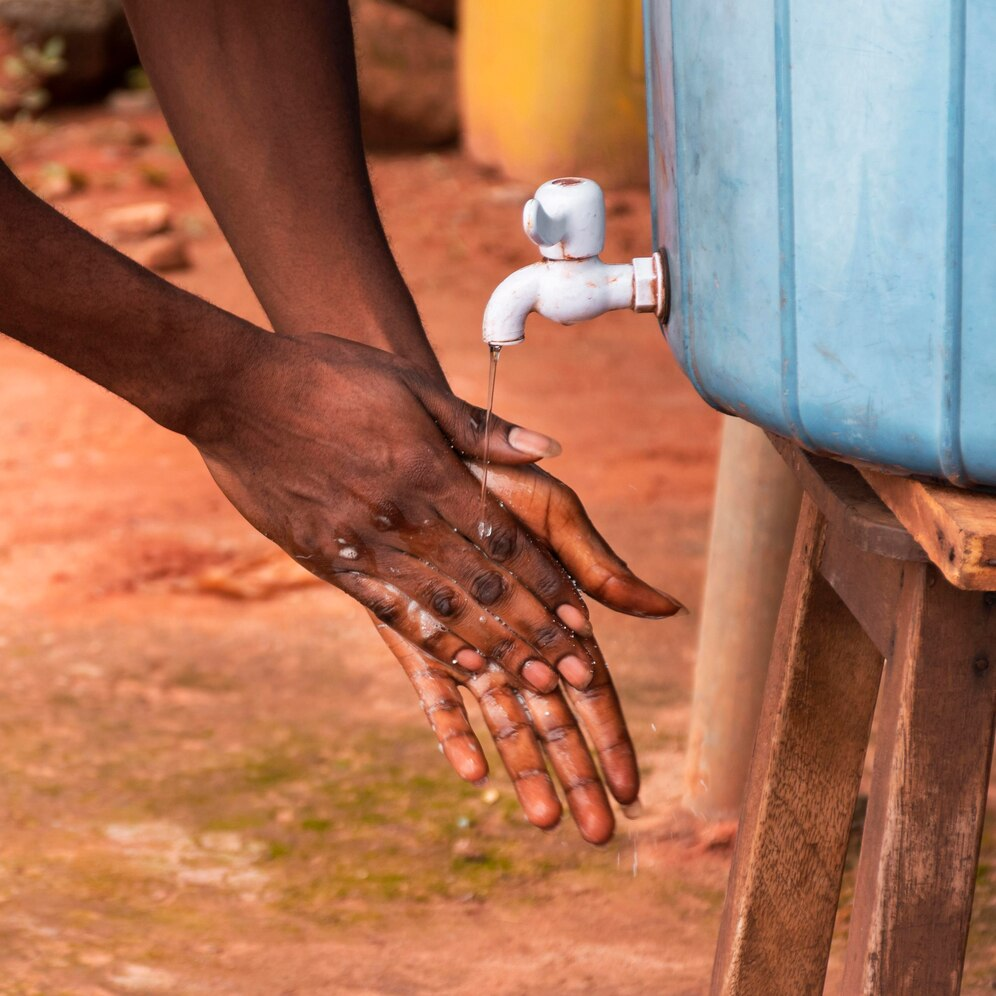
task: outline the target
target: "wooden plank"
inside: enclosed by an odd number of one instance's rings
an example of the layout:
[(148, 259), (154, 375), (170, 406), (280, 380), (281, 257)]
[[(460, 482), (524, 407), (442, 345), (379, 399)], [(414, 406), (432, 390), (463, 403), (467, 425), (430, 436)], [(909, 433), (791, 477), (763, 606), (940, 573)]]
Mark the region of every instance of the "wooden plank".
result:
[(870, 486), (927, 553), (929, 558), (956, 588), (981, 591), (996, 591), (996, 496), (937, 484), (926, 483), (862, 468), (861, 473)]
[(805, 496), (783, 600), (722, 921), (710, 992), (715, 996), (804, 996), (821, 994), (836, 911), (845, 853), (881, 671), (881, 656), (819, 571), (828, 523), (809, 496)]
[(841, 992), (847, 996), (955, 996), (959, 991), (988, 787), (996, 702), (996, 612), (991, 597), (950, 587), (930, 566), (908, 565), (900, 605), (896, 652), (886, 667), (874, 772), (867, 811)]
[(901, 560), (926, 561), (928, 556), (852, 465), (809, 453), (783, 437), (768, 432), (768, 438), (831, 524), (842, 531), (843, 535), (858, 549)]
[(896, 608), (903, 583), (907, 562), (873, 554), (858, 549), (844, 537), (841, 530), (831, 529), (828, 533), (820, 564), (821, 573), (857, 620), (883, 657), (891, 657), (895, 642), (897, 623)]

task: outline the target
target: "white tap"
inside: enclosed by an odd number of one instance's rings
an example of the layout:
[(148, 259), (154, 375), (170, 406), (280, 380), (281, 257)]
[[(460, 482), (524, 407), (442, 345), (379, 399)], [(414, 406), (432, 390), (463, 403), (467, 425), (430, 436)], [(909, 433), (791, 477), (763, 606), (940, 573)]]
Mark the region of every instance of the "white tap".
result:
[(495, 289), (484, 312), (483, 339), (488, 345), (500, 347), (524, 341), (524, 323), (531, 311), (568, 326), (589, 319), (611, 310), (630, 308), (638, 312), (653, 312), (666, 321), (668, 305), (668, 279), (666, 259), (659, 253), (623, 264), (606, 264), (598, 257), (604, 246), (605, 212), (603, 191), (593, 180), (575, 177), (564, 177), (545, 182), (523, 209), (523, 226), (528, 237), (539, 246), (544, 260), (515, 271)]

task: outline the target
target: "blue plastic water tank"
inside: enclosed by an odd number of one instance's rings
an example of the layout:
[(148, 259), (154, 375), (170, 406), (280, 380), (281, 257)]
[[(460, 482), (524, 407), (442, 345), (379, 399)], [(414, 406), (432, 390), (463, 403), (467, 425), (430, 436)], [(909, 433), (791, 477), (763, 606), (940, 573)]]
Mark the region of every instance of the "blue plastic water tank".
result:
[(960, 483), (996, 485), (996, 2), (990, 0), (645, 0), (655, 238), (670, 254), (673, 300), (666, 339), (698, 391), (711, 404), (792, 438), (811, 449)]

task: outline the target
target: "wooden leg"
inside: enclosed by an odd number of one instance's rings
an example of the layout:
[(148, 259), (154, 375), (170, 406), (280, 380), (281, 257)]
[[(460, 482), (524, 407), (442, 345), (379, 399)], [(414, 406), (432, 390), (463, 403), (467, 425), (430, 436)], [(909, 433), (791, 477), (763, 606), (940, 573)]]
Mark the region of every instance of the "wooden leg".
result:
[(828, 524), (807, 495), (803, 503), (780, 615), (723, 916), (711, 987), (712, 996), (805, 996), (822, 992), (849, 833), (881, 672), (881, 656), (818, 570)]
[(848, 996), (942, 996), (959, 993), (989, 778), (996, 698), (996, 610), (992, 596), (954, 589), (930, 565), (907, 565), (900, 601), (895, 655), (886, 668), (874, 772), (861, 852), (842, 990)]

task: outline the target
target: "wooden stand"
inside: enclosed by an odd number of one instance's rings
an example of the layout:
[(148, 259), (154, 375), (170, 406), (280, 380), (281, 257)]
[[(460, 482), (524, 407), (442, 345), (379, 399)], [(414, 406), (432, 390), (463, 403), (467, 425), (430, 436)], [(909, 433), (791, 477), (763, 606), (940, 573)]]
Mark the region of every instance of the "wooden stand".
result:
[(996, 501), (995, 497), (896, 478), (813, 456), (771, 437), (805, 489), (772, 655), (713, 971), (713, 996), (817, 996), (823, 989), (847, 846), (875, 706), (881, 690), (874, 768), (859, 864), (841, 993), (845, 996), (942, 996), (959, 993), (988, 786), (996, 704), (996, 595)]

